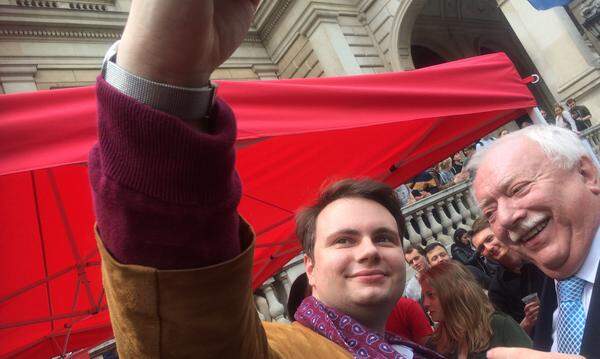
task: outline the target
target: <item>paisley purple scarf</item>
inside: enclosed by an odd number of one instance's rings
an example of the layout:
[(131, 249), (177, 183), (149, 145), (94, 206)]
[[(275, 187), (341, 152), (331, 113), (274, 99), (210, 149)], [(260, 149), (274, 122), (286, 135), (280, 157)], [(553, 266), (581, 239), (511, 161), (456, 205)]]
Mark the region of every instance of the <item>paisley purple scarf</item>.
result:
[(400, 345), (411, 348), (414, 354), (413, 359), (440, 359), (445, 358), (429, 349), (390, 333), (386, 332), (384, 337), (377, 333), (372, 332), (347, 315), (326, 306), (312, 296), (308, 296), (301, 304), (295, 314), (295, 319), (301, 324), (341, 346), (354, 355), (354, 358), (382, 358), (407, 359), (404, 355), (395, 351), (391, 345)]

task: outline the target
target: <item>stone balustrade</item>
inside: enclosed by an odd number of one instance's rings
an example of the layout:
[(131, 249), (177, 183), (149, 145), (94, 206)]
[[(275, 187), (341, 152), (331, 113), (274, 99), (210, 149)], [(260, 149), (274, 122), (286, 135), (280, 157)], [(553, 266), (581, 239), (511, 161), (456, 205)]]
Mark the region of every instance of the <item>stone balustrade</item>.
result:
[(586, 139), (590, 145), (594, 153), (598, 157), (600, 157), (600, 124), (596, 124), (581, 132), (580, 136)]

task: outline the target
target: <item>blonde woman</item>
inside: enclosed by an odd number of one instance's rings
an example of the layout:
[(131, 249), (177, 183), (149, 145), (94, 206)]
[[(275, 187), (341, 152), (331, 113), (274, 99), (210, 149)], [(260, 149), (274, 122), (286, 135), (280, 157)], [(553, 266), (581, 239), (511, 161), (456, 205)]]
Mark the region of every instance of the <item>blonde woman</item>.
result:
[(571, 115), (569, 111), (564, 110), (563, 106), (558, 103), (554, 105), (555, 125), (562, 128), (569, 129), (575, 132), (577, 132), (576, 124)]
[(426, 345), (449, 358), (469, 359), (474, 358), (486, 358), (486, 351), (494, 347), (505, 346), (530, 348), (532, 344), (531, 339), (511, 317), (494, 309), (488, 298), (471, 273), (462, 265), (454, 261), (449, 261), (430, 268), (421, 275), (419, 280), (422, 287), (423, 305), (429, 312), (431, 317), (437, 324), (436, 330)]

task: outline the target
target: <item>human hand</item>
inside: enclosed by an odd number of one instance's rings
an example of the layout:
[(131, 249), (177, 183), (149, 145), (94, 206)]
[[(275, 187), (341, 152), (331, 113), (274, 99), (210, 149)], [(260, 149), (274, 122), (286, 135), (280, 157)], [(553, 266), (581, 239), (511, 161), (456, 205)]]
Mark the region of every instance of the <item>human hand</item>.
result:
[(584, 357), (577, 355), (572, 355), (556, 353), (550, 353), (521, 348), (495, 348), (488, 351), (487, 354), (487, 359), (512, 359), (516, 358), (539, 359), (585, 359)]
[(540, 307), (540, 303), (539, 298), (536, 297), (534, 300), (526, 304), (524, 308), (525, 316), (520, 325), (526, 332), (530, 333), (537, 321), (539, 313)]
[(154, 81), (188, 87), (200, 87), (207, 84), (212, 72), (228, 58), (236, 50), (246, 35), (259, 0), (133, 0), (126, 27), (118, 50), (117, 63), (126, 70), (137, 75)]

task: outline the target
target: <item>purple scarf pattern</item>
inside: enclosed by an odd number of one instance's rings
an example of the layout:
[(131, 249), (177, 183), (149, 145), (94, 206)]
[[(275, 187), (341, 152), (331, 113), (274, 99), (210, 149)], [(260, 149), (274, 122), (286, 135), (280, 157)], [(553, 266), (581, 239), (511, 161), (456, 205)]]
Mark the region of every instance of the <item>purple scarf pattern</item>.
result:
[(391, 345), (402, 345), (411, 348), (414, 354), (413, 359), (443, 359), (444, 357), (431, 350), (388, 332), (383, 337), (379, 334), (370, 331), (351, 317), (325, 305), (312, 296), (305, 298), (296, 312), (294, 317), (301, 324), (341, 346), (353, 354), (354, 358), (382, 358), (405, 359), (407, 358), (394, 350)]

